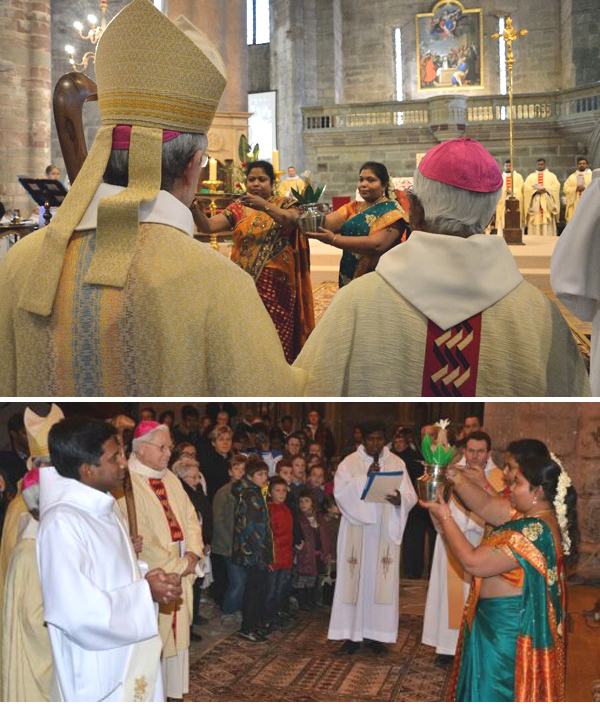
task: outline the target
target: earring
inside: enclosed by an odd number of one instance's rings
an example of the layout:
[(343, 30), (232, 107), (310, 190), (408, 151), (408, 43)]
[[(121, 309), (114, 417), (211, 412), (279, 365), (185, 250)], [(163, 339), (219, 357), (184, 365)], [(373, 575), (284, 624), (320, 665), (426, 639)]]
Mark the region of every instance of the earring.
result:
[(532, 503), (533, 506), (537, 505), (538, 499), (537, 501), (537, 497), (534, 497)]

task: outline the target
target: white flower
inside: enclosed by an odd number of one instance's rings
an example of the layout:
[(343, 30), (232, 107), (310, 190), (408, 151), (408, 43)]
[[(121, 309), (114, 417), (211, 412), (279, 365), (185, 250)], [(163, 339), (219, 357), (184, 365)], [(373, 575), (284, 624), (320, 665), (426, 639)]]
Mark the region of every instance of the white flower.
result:
[(567, 490), (572, 484), (572, 480), (568, 475), (561, 462), (555, 454), (551, 452), (550, 457), (556, 463), (560, 469), (560, 473), (557, 484), (557, 489), (553, 504), (561, 532), (564, 555), (569, 555), (571, 547), (571, 541), (568, 532), (568, 525), (566, 499)]
[(449, 427), (451, 423), (450, 419), (441, 419), (435, 424), (441, 429), (445, 429)]

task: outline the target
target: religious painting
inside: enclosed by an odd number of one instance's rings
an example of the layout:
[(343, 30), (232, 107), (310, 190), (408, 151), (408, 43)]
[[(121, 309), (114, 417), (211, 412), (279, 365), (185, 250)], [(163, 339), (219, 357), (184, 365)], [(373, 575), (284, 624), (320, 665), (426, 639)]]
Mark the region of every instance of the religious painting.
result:
[(418, 73), (418, 90), (438, 90), (446, 92), (483, 87), (483, 58), (482, 9), (466, 10), (459, 1), (440, 0), (433, 8), (432, 13), (416, 14), (416, 26)]

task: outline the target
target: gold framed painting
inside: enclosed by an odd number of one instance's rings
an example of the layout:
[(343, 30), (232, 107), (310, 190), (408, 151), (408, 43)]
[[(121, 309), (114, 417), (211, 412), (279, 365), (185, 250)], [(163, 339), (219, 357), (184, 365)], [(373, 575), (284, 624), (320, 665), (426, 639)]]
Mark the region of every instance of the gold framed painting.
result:
[(466, 9), (458, 0), (442, 0), (435, 5), (430, 13), (416, 14), (416, 21), (418, 91), (429, 91), (434, 90), (446, 92), (476, 88), (483, 88), (483, 26), (481, 9)]

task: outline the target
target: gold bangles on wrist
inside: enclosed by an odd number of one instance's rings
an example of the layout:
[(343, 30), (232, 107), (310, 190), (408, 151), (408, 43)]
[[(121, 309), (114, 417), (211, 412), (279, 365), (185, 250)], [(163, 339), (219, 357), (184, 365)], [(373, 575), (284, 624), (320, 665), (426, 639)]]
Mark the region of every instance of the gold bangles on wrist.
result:
[(270, 209), (269, 210), (269, 205), (268, 203), (263, 207), (263, 211), (266, 213), (269, 213)]
[(339, 234), (334, 234), (334, 236), (331, 242), (331, 245), (334, 245), (336, 239)]

